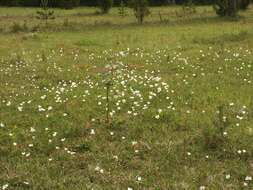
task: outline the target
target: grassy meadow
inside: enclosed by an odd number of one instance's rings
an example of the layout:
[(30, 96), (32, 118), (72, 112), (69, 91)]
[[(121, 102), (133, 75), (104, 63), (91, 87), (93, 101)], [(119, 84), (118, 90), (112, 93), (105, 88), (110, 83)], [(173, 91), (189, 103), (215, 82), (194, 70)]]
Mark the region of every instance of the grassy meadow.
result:
[(127, 16), (121, 18), (116, 7), (107, 15), (96, 14), (96, 8), (78, 8), (71, 10), (54, 9), (56, 18), (47, 23), (36, 19), (36, 8), (0, 8), (0, 189), (21, 190), (113, 190), (245, 190), (253, 190), (253, 64), (253, 8), (241, 13), (237, 20), (230, 20), (217, 17), (211, 6), (196, 7), (196, 13), (184, 14), (180, 6), (151, 8), (151, 15), (147, 17), (143, 25), (138, 25), (131, 10), (127, 8)]

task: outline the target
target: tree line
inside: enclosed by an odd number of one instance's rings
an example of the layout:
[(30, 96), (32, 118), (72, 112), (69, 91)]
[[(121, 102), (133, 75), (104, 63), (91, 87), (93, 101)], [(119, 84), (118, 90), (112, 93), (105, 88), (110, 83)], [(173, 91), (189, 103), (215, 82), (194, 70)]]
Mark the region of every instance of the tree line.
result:
[(105, 14), (109, 12), (110, 8), (113, 6), (118, 6), (122, 7), (121, 13), (125, 6), (129, 6), (134, 10), (136, 18), (142, 23), (145, 16), (146, 16), (150, 13), (149, 8), (148, 10), (149, 5), (158, 5), (179, 4), (183, 4), (183, 6), (190, 7), (196, 4), (213, 4), (215, 10), (217, 15), (221, 16), (236, 17), (239, 10), (246, 10), (252, 0), (0, 0), (0, 5), (9, 6), (39, 6), (44, 7), (44, 12), (47, 12), (48, 7), (59, 7), (68, 9), (73, 8), (79, 6), (96, 6), (101, 9), (101, 13)]
[[(69, 8), (77, 6), (97, 6), (97, 5), (99, 2), (99, 0), (49, 0), (49, 5), (52, 7), (58, 7)], [(5, 6), (40, 6), (40, 0), (0, 0), (0, 5)], [(189, 1), (190, 0), (148, 0), (149, 5), (154, 6), (159, 6), (173, 4), (183, 4)], [(213, 4), (214, 0), (191, 0), (192, 2), (193, 3), (197, 5), (208, 5)], [(114, 0), (113, 2), (114, 6), (118, 6), (120, 5), (122, 0)], [(124, 3), (127, 3), (127, 0), (123, 0)]]

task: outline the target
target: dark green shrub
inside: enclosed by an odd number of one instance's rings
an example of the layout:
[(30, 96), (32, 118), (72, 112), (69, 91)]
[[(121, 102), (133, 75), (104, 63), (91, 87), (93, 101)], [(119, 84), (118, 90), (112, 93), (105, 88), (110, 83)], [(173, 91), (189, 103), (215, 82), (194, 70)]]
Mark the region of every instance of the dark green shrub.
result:
[(144, 20), (145, 16), (146, 16), (150, 14), (148, 2), (147, 0), (131, 0), (130, 3), (130, 7), (133, 9), (135, 16), (140, 24), (142, 24)]
[(215, 10), (217, 15), (221, 16), (222, 17), (226, 16), (230, 17), (234, 17), (237, 16), (238, 8), (238, 1), (236, 0), (216, 0), (214, 7)]
[(108, 13), (111, 8), (112, 8), (113, 4), (113, 0), (98, 0), (98, 6), (103, 14)]

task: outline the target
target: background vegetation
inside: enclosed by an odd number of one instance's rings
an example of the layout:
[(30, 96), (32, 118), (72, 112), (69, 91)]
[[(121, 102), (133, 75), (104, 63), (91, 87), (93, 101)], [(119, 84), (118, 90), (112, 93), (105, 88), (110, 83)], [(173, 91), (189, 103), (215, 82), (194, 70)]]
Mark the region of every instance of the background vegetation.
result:
[[(39, 6), (40, 2), (40, 0), (0, 0), (0, 4), (3, 5), (14, 6), (18, 5), (25, 6)], [(149, 0), (150, 5), (154, 6), (158, 6), (171, 4), (173, 3), (180, 4), (184, 3), (184, 0), (177, 0), (173, 1), (163, 0)], [(68, 1), (68, 3), (72, 3), (77, 5), (88, 6), (96, 6), (98, 1), (94, 0), (68, 0)], [(200, 5), (211, 4), (215, 1), (209, 0), (194, 0), (193, 2)], [(50, 2), (51, 6), (60, 6), (60, 4), (65, 3), (67, 2), (66, 0), (51, 0)], [(118, 6), (119, 5), (120, 5), (121, 0), (114, 0), (114, 5)], [(125, 2), (128, 0), (124, 0)]]

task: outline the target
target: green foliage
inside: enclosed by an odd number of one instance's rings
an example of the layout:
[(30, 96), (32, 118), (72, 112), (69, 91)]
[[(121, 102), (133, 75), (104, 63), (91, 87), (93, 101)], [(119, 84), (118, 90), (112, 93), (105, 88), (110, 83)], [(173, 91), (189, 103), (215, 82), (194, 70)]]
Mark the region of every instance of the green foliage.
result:
[(39, 19), (44, 20), (46, 21), (50, 19), (54, 19), (55, 18), (54, 15), (54, 11), (49, 10), (48, 4), (48, 0), (41, 0), (41, 10), (39, 11), (37, 11), (37, 17), (35, 18)]
[(98, 6), (103, 14), (104, 14), (108, 13), (111, 8), (112, 8), (113, 4), (113, 0), (98, 0)]
[(138, 23), (142, 24), (146, 15), (147, 17), (150, 14), (148, 2), (147, 0), (131, 0), (130, 3), (130, 7), (133, 9), (136, 19), (137, 17)]
[(214, 7), (215, 10), (217, 15), (221, 16), (222, 17), (226, 16), (231, 17), (235, 17), (237, 15), (238, 9), (237, 0), (216, 0)]

